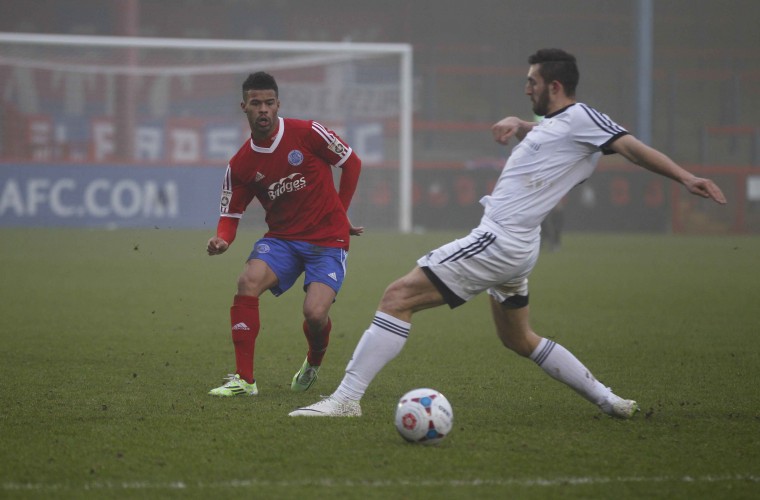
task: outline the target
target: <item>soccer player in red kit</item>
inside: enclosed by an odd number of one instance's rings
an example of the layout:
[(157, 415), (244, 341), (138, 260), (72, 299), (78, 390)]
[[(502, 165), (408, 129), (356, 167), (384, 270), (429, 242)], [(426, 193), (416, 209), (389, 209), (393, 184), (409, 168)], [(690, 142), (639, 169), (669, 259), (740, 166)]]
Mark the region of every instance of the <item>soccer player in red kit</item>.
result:
[[(242, 86), (243, 99), (241, 105), (250, 126), (251, 136), (228, 163), (223, 184), (217, 233), (207, 242), (207, 253), (212, 256), (224, 253), (235, 238), (239, 221), (248, 204), (256, 197), (265, 211), (268, 230), (255, 244), (240, 277), (230, 313), (232, 336), (236, 361), (236, 372), (228, 376), (226, 383), (210, 391), (213, 396), (257, 395), (258, 390), (254, 376), (254, 358), (255, 342), (260, 328), (259, 296), (269, 289), (276, 297), (288, 290), (303, 272), (304, 278), (303, 330), (308, 344), (307, 358), (290, 383), (293, 391), (306, 391), (315, 381), (328, 345), (331, 326), (329, 311), (343, 282), (350, 235), (360, 235), (364, 228), (352, 226), (347, 216), (347, 211), (356, 188), (362, 164), (355, 152), (334, 133), (317, 122), (279, 117), (278, 85), (268, 73), (258, 72), (248, 76)], [(339, 188), (336, 192), (331, 167), (341, 168)]]

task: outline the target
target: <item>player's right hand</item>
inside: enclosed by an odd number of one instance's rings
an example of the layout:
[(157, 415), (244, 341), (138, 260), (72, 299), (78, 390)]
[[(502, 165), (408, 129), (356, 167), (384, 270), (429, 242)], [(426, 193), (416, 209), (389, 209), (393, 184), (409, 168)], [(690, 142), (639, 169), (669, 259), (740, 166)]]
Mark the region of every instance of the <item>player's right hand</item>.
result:
[(218, 255), (223, 253), (229, 248), (229, 244), (224, 240), (218, 236), (214, 236), (208, 240), (207, 247), (207, 252), (209, 256)]
[(527, 133), (535, 126), (535, 122), (527, 122), (513, 116), (509, 116), (494, 124), (491, 128), (493, 138), (498, 144), (507, 145), (512, 137), (516, 137), (520, 141), (524, 138)]
[(494, 124), (491, 128), (493, 139), (500, 144), (507, 145), (509, 141), (509, 139), (515, 135), (519, 129), (519, 120), (515, 117), (507, 117)]

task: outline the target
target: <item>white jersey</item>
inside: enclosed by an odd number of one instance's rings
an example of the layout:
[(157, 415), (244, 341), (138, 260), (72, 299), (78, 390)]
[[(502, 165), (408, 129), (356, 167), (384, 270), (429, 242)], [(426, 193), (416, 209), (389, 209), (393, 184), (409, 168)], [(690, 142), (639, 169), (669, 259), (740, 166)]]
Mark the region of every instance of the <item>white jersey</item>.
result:
[(605, 115), (582, 103), (575, 103), (546, 117), (536, 125), (512, 151), (499, 177), (491, 195), (483, 197), (479, 202), (485, 207), (484, 216), (514, 237), (525, 242), (536, 241), (540, 232), (540, 224), (547, 215), (573, 187), (586, 180), (593, 172), (601, 155), (613, 152), (606, 147), (613, 141), (628, 132)]
[(612, 152), (608, 147), (613, 141), (628, 132), (601, 113), (581, 103), (575, 103), (546, 117), (530, 131), (513, 150), (502, 171), (492, 193), (479, 200), (485, 209), (480, 225), (467, 236), (444, 245), (418, 259), (417, 263), (442, 294), (447, 304), (454, 308), (485, 290), (500, 303), (510, 307), (522, 307), (528, 304), (528, 278), (538, 258), (541, 222), (569, 190), (589, 177), (593, 172), (601, 155)]

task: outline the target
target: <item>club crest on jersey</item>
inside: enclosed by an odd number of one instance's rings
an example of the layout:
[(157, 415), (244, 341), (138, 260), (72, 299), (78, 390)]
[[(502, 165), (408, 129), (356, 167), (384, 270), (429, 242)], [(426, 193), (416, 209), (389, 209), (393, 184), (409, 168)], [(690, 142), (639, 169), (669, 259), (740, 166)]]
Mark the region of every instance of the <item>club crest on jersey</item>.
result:
[(336, 154), (341, 156), (345, 153), (346, 149), (345, 145), (342, 143), (336, 138), (328, 145), (328, 149)]
[(290, 165), (294, 166), (298, 166), (304, 161), (304, 156), (302, 152), (298, 150), (291, 150), (288, 155), (288, 161)]

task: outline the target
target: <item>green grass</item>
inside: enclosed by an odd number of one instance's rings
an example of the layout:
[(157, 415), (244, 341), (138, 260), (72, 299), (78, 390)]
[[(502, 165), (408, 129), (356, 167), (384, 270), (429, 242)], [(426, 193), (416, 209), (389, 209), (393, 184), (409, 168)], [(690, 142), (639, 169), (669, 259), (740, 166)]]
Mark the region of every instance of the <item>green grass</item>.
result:
[[(256, 371), (260, 396), (222, 401), (205, 395), (235, 368), (227, 320), (237, 275), (258, 232), (245, 230), (227, 255), (211, 258), (205, 255), (206, 232), (158, 230), (113, 231), (4, 229), (0, 231), (0, 381), (0, 498), (307, 498), (757, 498), (760, 494), (760, 329), (760, 238), (570, 234), (560, 252), (543, 254), (531, 280), (531, 305), (535, 330), (565, 345), (618, 394), (639, 400), (643, 411), (632, 421), (612, 420), (529, 362), (504, 349), (496, 339), (484, 296), (452, 312), (445, 308), (419, 313), (404, 351), (375, 379), (362, 403), (364, 416), (358, 419), (291, 419), (286, 413), (333, 390), (387, 283), (409, 270), (418, 256), (456, 235), (439, 233), (419, 235), (368, 234), (353, 241), (347, 280), (332, 313), (334, 330), (318, 383), (305, 395), (289, 392), (290, 378), (303, 360), (306, 347), (300, 328), (302, 294), (298, 286), (279, 299), (265, 294), (261, 305), (263, 327), (257, 343)], [(395, 402), (405, 390), (430, 385), (447, 395), (455, 411), (455, 430), (440, 446), (431, 448), (405, 444), (391, 423)]]

